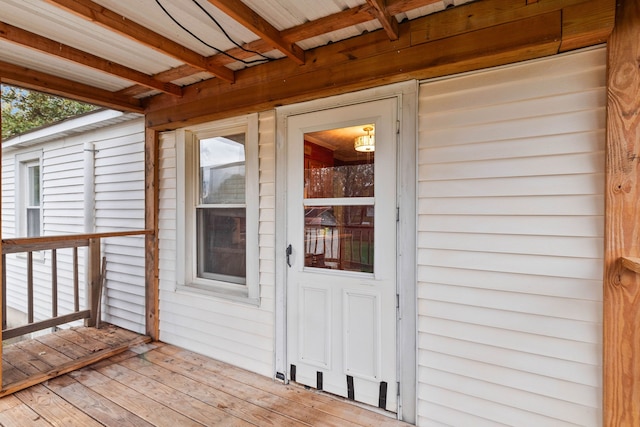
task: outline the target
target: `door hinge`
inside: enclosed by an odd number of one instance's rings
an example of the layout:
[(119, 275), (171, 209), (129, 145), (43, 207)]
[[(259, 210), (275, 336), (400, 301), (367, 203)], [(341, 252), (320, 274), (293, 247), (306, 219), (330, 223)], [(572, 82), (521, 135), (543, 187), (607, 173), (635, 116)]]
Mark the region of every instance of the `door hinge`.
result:
[(401, 394), (400, 389), (400, 382), (397, 382), (396, 395), (398, 399), (396, 400), (399, 401), (399, 398)]
[(400, 120), (397, 120), (396, 123), (396, 134), (400, 135)]
[(396, 222), (399, 222), (400, 218), (400, 209), (398, 206), (396, 209)]
[(399, 311), (400, 305), (400, 296), (397, 292), (396, 297), (396, 309), (398, 309)]

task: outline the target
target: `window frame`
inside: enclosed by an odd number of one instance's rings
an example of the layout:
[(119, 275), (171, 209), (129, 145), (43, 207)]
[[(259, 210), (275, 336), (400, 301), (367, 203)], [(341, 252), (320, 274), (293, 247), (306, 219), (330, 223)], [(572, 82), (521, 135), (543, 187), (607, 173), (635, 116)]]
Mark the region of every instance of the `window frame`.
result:
[[(15, 233), (17, 237), (38, 237), (43, 236), (44, 232), (43, 222), (44, 218), (43, 187), (43, 175), (42, 152), (43, 151), (39, 150), (34, 152), (24, 153), (16, 155), (16, 163), (15, 167), (17, 172), (15, 176), (16, 182), (16, 190)], [(29, 223), (28, 222), (28, 210), (37, 208), (30, 205), (31, 188), (29, 187), (30, 183), (29, 169), (36, 165), (39, 169), (39, 206), (37, 207), (39, 211), (39, 228), (37, 236), (28, 236)]]
[[(251, 114), (245, 116), (213, 122), (203, 125), (182, 129), (176, 131), (176, 151), (177, 223), (176, 290), (215, 296), (256, 305), (259, 305), (259, 240), (258, 236), (259, 216), (259, 153), (258, 114)], [(196, 214), (199, 203), (199, 153), (198, 142), (203, 139), (236, 134), (245, 133), (245, 169), (246, 275), (245, 284), (198, 277), (197, 268), (198, 246)]]

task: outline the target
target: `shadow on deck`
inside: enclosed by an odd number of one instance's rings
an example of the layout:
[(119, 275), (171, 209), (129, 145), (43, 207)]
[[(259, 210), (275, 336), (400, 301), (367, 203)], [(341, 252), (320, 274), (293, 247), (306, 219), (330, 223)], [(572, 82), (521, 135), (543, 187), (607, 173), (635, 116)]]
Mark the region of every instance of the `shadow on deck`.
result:
[[(41, 375), (51, 377), (41, 383), (16, 392), (0, 399), (0, 426), (42, 426), (63, 425), (92, 426), (353, 426), (407, 426), (407, 424), (332, 396), (293, 385), (288, 385), (173, 346), (157, 342), (145, 344), (140, 342), (147, 338), (136, 335), (139, 344), (116, 354), (116, 350), (99, 347), (107, 341), (115, 341), (128, 332), (117, 328), (101, 330), (78, 328), (63, 334), (8, 346), (5, 351), (15, 352), (24, 351), (26, 359), (21, 359), (20, 366), (6, 365), (8, 378), (13, 378), (14, 383), (24, 381), (25, 370), (34, 371), (48, 366)], [(111, 350), (113, 354), (103, 360), (52, 378), (54, 359), (68, 368), (72, 362), (68, 359), (105, 355)], [(11, 355), (4, 360), (16, 361), (15, 354)]]

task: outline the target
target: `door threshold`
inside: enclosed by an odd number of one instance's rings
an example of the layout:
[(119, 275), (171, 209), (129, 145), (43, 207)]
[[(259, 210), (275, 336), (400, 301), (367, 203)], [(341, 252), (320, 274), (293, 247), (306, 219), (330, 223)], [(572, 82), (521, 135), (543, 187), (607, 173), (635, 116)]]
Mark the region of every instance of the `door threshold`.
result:
[(302, 388), (310, 392), (330, 397), (331, 398), (357, 407), (386, 417), (394, 420), (398, 420), (397, 413), (385, 410), (381, 408), (371, 405), (353, 400), (322, 390), (317, 389), (304, 384), (292, 381), (287, 384), (297, 387)]

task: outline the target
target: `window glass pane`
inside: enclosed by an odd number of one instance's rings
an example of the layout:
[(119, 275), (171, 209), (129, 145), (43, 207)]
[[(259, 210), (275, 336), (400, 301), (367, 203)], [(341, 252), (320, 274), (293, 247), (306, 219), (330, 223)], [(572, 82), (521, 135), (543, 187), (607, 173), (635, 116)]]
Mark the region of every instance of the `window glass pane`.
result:
[(36, 237), (40, 236), (40, 208), (27, 208), (27, 237)]
[(40, 166), (38, 165), (28, 166), (28, 194), (29, 192), (28, 202), (29, 206), (40, 206)]
[(330, 198), (353, 197), (374, 197), (374, 184), (373, 186), (374, 167), (373, 163), (324, 167), (316, 167), (310, 162), (309, 168), (305, 170), (306, 181), (305, 182), (305, 198)]
[(245, 204), (245, 152), (244, 147), (245, 133), (227, 136), (203, 139), (199, 141), (200, 180), (199, 193), (199, 204)]
[(345, 206), (305, 207), (304, 211), (305, 217), (305, 267), (325, 268), (330, 269), (374, 273), (374, 205), (365, 205), (363, 206)]
[[(374, 125), (364, 125), (307, 133), (305, 134), (304, 151), (304, 198), (311, 198), (374, 197), (374, 172), (375, 146), (370, 147), (370, 151), (363, 152), (356, 149), (358, 138), (368, 134), (364, 129), (368, 129), (369, 135), (373, 135)], [(369, 140), (374, 143), (373, 137)]]
[(197, 263), (198, 277), (202, 278), (226, 281), (245, 285), (246, 269), (246, 221), (244, 208), (199, 208), (196, 215), (198, 243)]

